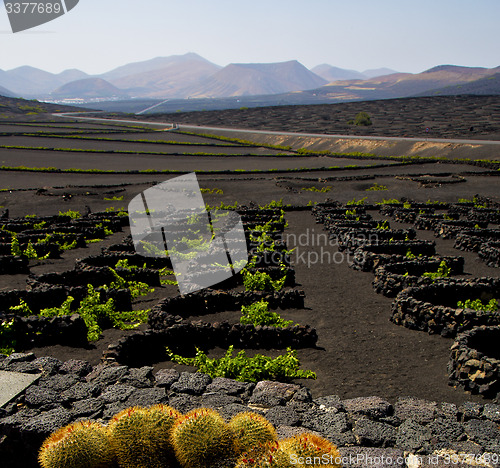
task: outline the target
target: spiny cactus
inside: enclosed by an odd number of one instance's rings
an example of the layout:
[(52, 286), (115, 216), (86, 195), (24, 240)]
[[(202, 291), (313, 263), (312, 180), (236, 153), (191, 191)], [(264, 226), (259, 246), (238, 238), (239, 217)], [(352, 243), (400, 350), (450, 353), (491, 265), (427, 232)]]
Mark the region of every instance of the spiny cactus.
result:
[(310, 466), (312, 459), (321, 460), (321, 467), (342, 468), (341, 457), (335, 445), (323, 438), (313, 434), (305, 433), (280, 441), (279, 446), (280, 450), (286, 453), (293, 466), (303, 467)]
[(290, 457), (287, 453), (282, 451), (278, 441), (257, 445), (241, 455), (236, 462), (235, 468), (291, 468), (295, 465), (291, 465)]
[(42, 468), (106, 468), (114, 466), (114, 455), (107, 435), (106, 428), (99, 424), (89, 421), (83, 421), (66, 426), (60, 429), (47, 438), (44, 442), (39, 453), (39, 462)]
[(186, 468), (202, 468), (207, 467), (215, 461), (227, 457), (234, 457), (233, 437), (232, 432), (219, 413), (213, 410), (204, 408), (191, 411), (177, 420), (172, 430), (172, 441), (177, 459), (182, 466)]
[(108, 430), (112, 447), (115, 452), (120, 468), (161, 468), (175, 465), (174, 451), (171, 442), (171, 430), (176, 420), (180, 418), (181, 414), (173, 408), (163, 405), (158, 405), (148, 409), (135, 407), (124, 410), (113, 417), (108, 426)]
[(335, 446), (326, 440), (318, 436), (307, 433), (273, 443), (269, 443), (262, 447), (257, 447), (240, 456), (235, 468), (286, 468), (299, 467), (303, 468), (315, 465), (320, 465), (323, 467), (338, 468), (342, 467), (341, 459), (340, 455)]
[(229, 426), (234, 434), (235, 448), (238, 453), (246, 452), (257, 446), (269, 442), (277, 441), (277, 435), (273, 426), (262, 416), (252, 412), (243, 412), (233, 417), (229, 423)]

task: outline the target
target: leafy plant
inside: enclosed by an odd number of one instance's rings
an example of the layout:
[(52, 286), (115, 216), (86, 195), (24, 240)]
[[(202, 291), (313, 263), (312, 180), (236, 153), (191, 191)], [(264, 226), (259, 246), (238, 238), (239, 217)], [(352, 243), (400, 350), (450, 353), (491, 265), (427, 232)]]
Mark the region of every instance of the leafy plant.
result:
[(364, 205), (365, 201), (369, 197), (364, 197), (356, 201), (356, 199), (355, 198), (347, 202), (348, 207), (349, 206), (354, 205)]
[(370, 117), (368, 113), (363, 111), (357, 114), (354, 120), (349, 120), (348, 123), (349, 125), (364, 126), (368, 126), (372, 125), (372, 122)]
[(170, 359), (176, 363), (193, 366), (197, 367), (198, 371), (209, 375), (213, 378), (218, 377), (225, 377), (240, 381), (253, 382), (257, 382), (263, 380), (288, 380), (298, 378), (315, 379), (317, 374), (308, 370), (304, 371), (299, 369), (300, 363), (297, 357), (297, 352), (288, 348), (286, 354), (273, 358), (258, 354), (252, 357), (248, 357), (244, 350), (240, 351), (233, 358), (233, 346), (230, 346), (227, 351), (224, 357), (217, 359), (210, 359), (202, 350), (198, 349), (194, 358), (188, 358), (173, 354), (167, 347), (167, 353)]
[(11, 254), (14, 256), (21, 256), (23, 253), (20, 247), (20, 244), (18, 239), (17, 236), (14, 235), (12, 238), (11, 243)]
[(427, 277), (433, 279), (443, 278), (447, 278), (449, 277), (451, 272), (451, 268), (447, 266), (447, 265), (446, 261), (442, 261), (439, 266), (436, 272), (426, 272), (422, 274), (423, 277)]
[(125, 196), (116, 197), (118, 196), (114, 196), (112, 197), (105, 197), (104, 200), (107, 201), (123, 201), (124, 197)]
[(154, 289), (149, 287), (149, 285), (143, 282), (133, 281), (129, 281), (125, 279), (118, 274), (114, 268), (110, 268), (110, 270), (116, 279), (110, 284), (104, 287), (107, 289), (129, 289), (133, 300), (141, 296), (144, 296), (154, 291)]
[(465, 301), (458, 301), (457, 306), (459, 308), (465, 308), (472, 309), (477, 311), (494, 312), (498, 311), (499, 307), (499, 303), (497, 299), (492, 299), (487, 303), (485, 304), (479, 299), (474, 300), (468, 299)]
[(380, 201), (375, 203), (378, 205), (393, 204), (397, 204), (399, 205), (403, 203), (399, 200), (394, 198), (391, 199), (383, 199)]
[(331, 187), (329, 186), (318, 188), (314, 186), (310, 187), (304, 187), (300, 190), (306, 191), (324, 193), (326, 193), (331, 191)]
[(223, 190), (215, 188), (213, 189), (206, 188), (202, 188), (200, 189), (201, 193), (223, 195)]
[(417, 256), (413, 254), (410, 248), (409, 248), (406, 253), (406, 257), (411, 260), (415, 259), (416, 257)]
[(73, 219), (77, 219), (81, 217), (81, 216), (80, 212), (71, 210), (69, 210), (65, 212), (59, 211), (59, 216), (65, 216), (69, 217)]
[[(147, 322), (149, 310), (121, 311), (116, 311), (113, 299), (102, 302), (100, 292), (95, 290), (93, 286), (89, 284), (87, 287), (87, 296), (80, 303), (79, 307), (73, 312), (71, 308), (74, 299), (71, 295), (66, 299), (60, 307), (42, 309), (39, 315), (49, 318), (77, 313), (82, 317), (87, 327), (87, 340), (94, 341), (98, 340), (102, 332), (101, 326), (106, 323), (110, 322), (112, 326), (123, 330), (132, 329), (143, 323)], [(19, 306), (11, 307), (11, 311), (16, 309), (24, 315), (34, 315), (23, 300)]]
[(15, 351), (16, 341), (13, 335), (14, 319), (8, 321), (3, 318), (0, 322), (0, 354), (10, 355)]
[(246, 269), (242, 270), (243, 276), (243, 282), (244, 286), (247, 291), (280, 291), (283, 287), (286, 280), (286, 275), (281, 278), (277, 280), (273, 280), (268, 273), (264, 272), (256, 271), (253, 274)]
[(377, 225), (375, 229), (380, 230), (389, 230), (390, 228), (389, 223), (387, 220), (383, 220), (383, 221), (377, 223)]
[(286, 327), (292, 325), (294, 321), (289, 321), (285, 320), (277, 313), (269, 310), (269, 303), (263, 300), (262, 300), (247, 306), (242, 306), (242, 315), (239, 323), (246, 324), (260, 325), (278, 327)]
[(388, 190), (387, 186), (378, 184), (379, 183), (375, 183), (370, 187), (365, 190), (366, 191), (386, 191)]

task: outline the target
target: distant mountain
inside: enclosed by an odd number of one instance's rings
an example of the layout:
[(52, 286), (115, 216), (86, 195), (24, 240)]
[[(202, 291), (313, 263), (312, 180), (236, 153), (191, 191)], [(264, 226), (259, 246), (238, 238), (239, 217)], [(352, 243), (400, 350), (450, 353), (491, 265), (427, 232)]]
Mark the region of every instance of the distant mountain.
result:
[(332, 82), (340, 80), (366, 79), (368, 77), (364, 74), (354, 70), (344, 69), (336, 67), (327, 64), (323, 64), (315, 67), (311, 69), (312, 72), (321, 77), (329, 82)]
[(15, 96), (14, 93), (13, 93), (7, 89), (1, 86), (0, 87), (0, 96), (9, 97), (13, 97)]
[(303, 91), (304, 99), (309, 100), (313, 95), (316, 101), (346, 101), (363, 100), (384, 99), (413, 96), (448, 86), (461, 85), (493, 75), (499, 71), (495, 69), (477, 68), (445, 65), (430, 69), (418, 74), (398, 73), (381, 76), (362, 81), (354, 80), (338, 81), (314, 90)]
[(196, 54), (190, 53), (185, 55), (154, 59), (150, 61), (125, 66), (100, 76), (119, 88), (128, 90), (129, 94), (136, 96), (165, 98), (170, 97), (185, 97), (184, 90), (207, 78), (222, 68), (212, 63)]
[(62, 82), (62, 84), (65, 84), (74, 81), (82, 79), (89, 78), (90, 76), (84, 72), (80, 70), (76, 69), (68, 69), (56, 75)]
[(377, 69), (371, 69), (365, 70), (365, 71), (361, 73), (367, 78), (375, 78), (381, 76), (393, 74), (398, 73), (400, 73), (396, 71), (388, 68), (379, 68)]
[(324, 79), (313, 73), (296, 60), (279, 63), (249, 64), (231, 64), (184, 92), (190, 96), (198, 98), (205, 97), (221, 97), (255, 95), (284, 93), (314, 88), (328, 83)]
[[(101, 75), (99, 77), (111, 82), (118, 79), (164, 69), (174, 65), (185, 64), (189, 65), (194, 62), (199, 62), (212, 63), (195, 53), (188, 53), (183, 55), (174, 55), (166, 57), (158, 57), (150, 60), (132, 63), (119, 67)], [(215, 71), (221, 68), (219, 65), (212, 64), (215, 69)]]
[(0, 95), (0, 113), (14, 115), (17, 117), (27, 115), (31, 118), (35, 114), (62, 112), (88, 111), (93, 110), (80, 107), (74, 107), (48, 103), (36, 101), (37, 100), (27, 100), (19, 98), (13, 98)]
[(88, 77), (84, 72), (77, 70), (67, 70), (58, 74), (54, 74), (31, 66), (23, 66), (7, 71), (0, 72), (0, 85), (10, 89), (18, 95), (29, 97), (38, 96), (50, 93), (54, 89), (72, 81)]
[(470, 82), (464, 84), (449, 86), (437, 89), (430, 90), (416, 95), (417, 96), (453, 95), (500, 95), (500, 67), (497, 67), (498, 73)]
[(52, 98), (63, 99), (79, 98), (83, 99), (102, 98), (125, 98), (129, 97), (126, 92), (114, 86), (110, 83), (100, 78), (86, 78), (88, 79), (79, 80), (68, 83), (60, 87), (51, 93)]

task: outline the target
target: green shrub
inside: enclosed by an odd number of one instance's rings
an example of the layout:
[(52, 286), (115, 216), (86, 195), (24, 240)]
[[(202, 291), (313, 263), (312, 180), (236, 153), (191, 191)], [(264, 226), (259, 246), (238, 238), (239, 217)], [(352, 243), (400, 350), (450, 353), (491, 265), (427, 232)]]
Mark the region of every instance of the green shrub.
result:
[(331, 187), (329, 186), (318, 188), (314, 186), (310, 187), (304, 187), (300, 190), (306, 191), (322, 193), (326, 193), (331, 191)]
[(240, 323), (245, 324), (261, 325), (277, 327), (286, 327), (293, 324), (293, 321), (286, 321), (276, 312), (269, 311), (269, 306), (268, 302), (262, 300), (248, 306), (242, 306), (242, 315), (240, 319)]
[(365, 190), (366, 191), (386, 191), (388, 190), (387, 186), (378, 184), (379, 183), (375, 183), (370, 187)]
[(59, 216), (67, 216), (73, 219), (77, 219), (81, 217), (81, 216), (80, 212), (71, 210), (69, 210), (65, 212), (59, 211)]
[(387, 220), (383, 220), (383, 221), (377, 223), (377, 225), (375, 229), (380, 230), (389, 230), (390, 228), (389, 223)]
[(358, 200), (355, 199), (355, 198), (347, 202), (348, 207), (349, 206), (354, 205), (364, 205), (365, 202), (368, 197), (365, 197)]
[(443, 278), (447, 278), (449, 277), (451, 272), (451, 268), (446, 265), (448, 264), (444, 261), (442, 261), (439, 266), (436, 272), (426, 272), (422, 274), (423, 277), (427, 277), (433, 279)]
[(8, 321), (4, 319), (0, 319), (0, 354), (11, 355), (15, 350), (16, 342), (14, 338), (13, 330), (14, 324), (14, 319)]
[(347, 121), (349, 125), (364, 126), (368, 126), (372, 125), (372, 122), (370, 117), (368, 113), (363, 111), (357, 114), (354, 120)]
[(250, 273), (247, 269), (242, 270), (243, 274), (243, 283), (246, 291), (280, 291), (283, 287), (286, 280), (286, 275), (280, 279), (276, 280), (272, 280), (269, 274), (265, 272), (255, 271), (254, 273)]
[(218, 377), (225, 377), (240, 381), (253, 382), (257, 382), (263, 380), (287, 380), (298, 378), (315, 379), (317, 375), (313, 372), (308, 370), (304, 371), (299, 369), (300, 363), (297, 357), (297, 352), (288, 348), (286, 354), (273, 358), (257, 354), (252, 357), (248, 357), (243, 349), (233, 357), (233, 346), (230, 346), (227, 351), (224, 357), (217, 359), (211, 359), (202, 351), (198, 349), (194, 358), (187, 358), (173, 354), (167, 347), (167, 353), (171, 360), (177, 363), (197, 367), (198, 371), (209, 375), (213, 378)]
[(499, 307), (499, 303), (497, 299), (491, 299), (486, 305), (479, 299), (474, 300), (468, 299), (465, 301), (460, 301), (456, 304), (458, 308), (465, 308), (472, 309), (478, 311), (490, 312), (494, 312), (498, 311)]

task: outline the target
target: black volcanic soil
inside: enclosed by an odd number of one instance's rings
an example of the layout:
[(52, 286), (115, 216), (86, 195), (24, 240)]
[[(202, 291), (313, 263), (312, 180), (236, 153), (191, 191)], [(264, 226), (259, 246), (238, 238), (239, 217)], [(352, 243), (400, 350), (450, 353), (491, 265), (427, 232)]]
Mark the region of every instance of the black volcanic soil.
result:
[[(297, 281), (306, 294), (306, 310), (286, 311), (282, 316), (317, 328), (319, 337), (318, 349), (301, 349), (298, 354), (303, 366), (317, 372), (318, 380), (302, 382), (312, 389), (315, 396), (337, 394), (345, 398), (372, 395), (379, 395), (391, 399), (406, 395), (441, 401), (460, 402), (479, 399), (447, 385), (446, 368), (451, 340), (406, 329), (389, 323), (391, 300), (375, 293), (371, 285), (373, 275), (351, 270), (346, 263), (320, 263), (309, 267), (296, 257), (295, 266)], [(251, 175), (234, 173), (227, 175), (199, 175), (200, 187), (223, 190), (223, 195), (204, 194), (205, 201), (212, 205), (255, 202), (262, 204), (281, 199), (287, 204), (302, 205), (331, 198), (342, 202), (367, 197), (369, 203), (391, 198), (409, 197), (418, 201), (435, 200), (453, 202), (461, 198), (471, 198), (478, 193), (499, 201), (499, 172), (462, 164), (426, 164), (380, 168), (362, 167), (326, 172)], [(84, 212), (86, 205), (94, 211), (101, 211), (112, 206), (118, 208), (126, 207), (132, 198), (153, 184), (170, 177), (161, 175), (135, 174), (79, 174), (14, 172), (0, 171), (0, 206), (9, 210), (12, 218), (30, 214), (47, 215), (71, 209)], [(67, 167), (91, 166), (98, 163), (104, 167), (121, 170), (129, 165), (144, 169), (145, 155), (94, 155), (74, 153), (45, 153), (27, 150), (4, 150), (1, 164), (30, 165), (37, 161), (44, 167), (64, 162)], [(35, 349), (37, 356), (50, 355), (61, 359), (80, 358), (97, 365), (108, 344), (114, 342), (126, 332), (108, 330), (98, 342), (86, 349), (57, 346)], [(32, 266), (32, 273), (71, 270), (75, 259), (100, 252), (102, 246), (120, 241), (126, 234), (127, 230), (88, 248), (66, 252), (61, 260), (49, 260)], [(437, 241), (437, 251), (444, 255), (463, 255), (466, 259), (466, 272), (476, 276), (498, 276), (500, 270), (488, 267), (475, 255), (453, 250), (452, 241)], [(290, 212), (286, 214), (290, 225), (286, 234), (323, 233), (309, 212)], [(237, 155), (213, 160), (210, 167), (217, 168), (229, 161), (233, 167), (262, 168), (277, 157), (264, 158)], [(455, 185), (442, 183), (431, 187), (400, 177), (429, 175), (447, 182), (451, 175), (461, 175), (464, 181)], [(176, 294), (176, 287), (159, 288), (136, 307), (149, 308), (162, 298)], [(1, 275), (0, 290), (24, 287), (27, 275)], [(187, 169), (194, 167), (193, 158), (158, 156)], [(88, 132), (106, 130), (105, 126), (82, 124), (57, 125)], [(144, 133), (131, 130), (127, 137), (157, 139), (159, 132)], [(297, 155), (279, 157), (284, 167), (295, 167)], [(47, 131), (43, 128), (10, 126), (17, 132)], [(376, 182), (388, 187), (386, 191), (365, 191)], [(329, 165), (344, 165), (345, 159), (326, 158)], [(178, 142), (191, 140), (186, 135), (169, 134), (168, 139), (179, 138)], [(313, 186), (330, 190), (324, 193), (301, 190)], [(71, 139), (60, 139), (60, 147), (71, 147)], [(418, 232), (419, 238), (432, 238), (432, 232)], [(282, 352), (277, 350), (257, 351), (276, 356)], [(196, 137), (192, 141), (198, 143), (212, 140)], [(321, 252), (321, 246), (311, 246), (306, 249)], [(158, 363), (156, 367), (169, 367), (173, 363)], [(124, 198), (116, 201), (104, 200), (114, 196)], [(117, 143), (116, 148), (126, 148), (126, 143)], [(331, 253), (336, 253), (336, 247), (326, 246)], [(294, 247), (293, 235), (289, 240), (289, 246)], [(393, 227), (409, 227), (390, 222)], [(212, 355), (220, 354), (222, 350), (214, 350)], [(25, 137), (25, 144), (29, 145), (30, 137)], [(116, 136), (123, 140), (123, 133)]]
[[(327, 134), (370, 136), (455, 138), (500, 140), (500, 96), (434, 96), (421, 98), (407, 98), (314, 105), (281, 106), (181, 113), (141, 115), (137, 119), (207, 126), (233, 127), (237, 128)], [(373, 124), (369, 126), (357, 126), (347, 124), (362, 110), (370, 115)], [(425, 131), (428, 126), (429, 134)]]

